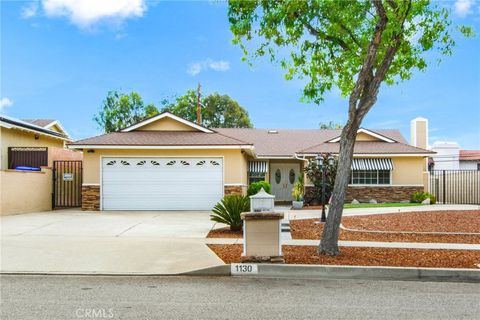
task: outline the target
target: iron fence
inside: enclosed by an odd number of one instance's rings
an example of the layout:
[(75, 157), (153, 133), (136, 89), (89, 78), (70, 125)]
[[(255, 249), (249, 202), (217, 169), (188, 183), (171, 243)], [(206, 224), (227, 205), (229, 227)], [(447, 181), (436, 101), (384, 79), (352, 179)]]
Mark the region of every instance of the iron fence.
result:
[(48, 147), (8, 147), (8, 169), (14, 169), (19, 166), (34, 167), (38, 168), (42, 166), (48, 166)]
[(429, 173), (429, 192), (433, 194), (436, 198), (438, 203), (451, 204), (480, 204), (480, 171), (472, 170), (431, 170)]

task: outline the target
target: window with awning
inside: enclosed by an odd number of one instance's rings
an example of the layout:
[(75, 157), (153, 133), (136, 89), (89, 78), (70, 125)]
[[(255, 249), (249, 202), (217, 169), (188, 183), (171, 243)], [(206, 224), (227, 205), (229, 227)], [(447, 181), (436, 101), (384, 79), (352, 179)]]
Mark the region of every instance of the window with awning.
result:
[(352, 158), (351, 171), (350, 184), (355, 185), (387, 185), (391, 184), (391, 172), (393, 169), (393, 164), (391, 158)]
[(266, 161), (249, 161), (248, 164), (248, 169), (249, 183), (260, 181), (264, 181), (266, 176), (266, 174), (268, 171), (268, 162)]

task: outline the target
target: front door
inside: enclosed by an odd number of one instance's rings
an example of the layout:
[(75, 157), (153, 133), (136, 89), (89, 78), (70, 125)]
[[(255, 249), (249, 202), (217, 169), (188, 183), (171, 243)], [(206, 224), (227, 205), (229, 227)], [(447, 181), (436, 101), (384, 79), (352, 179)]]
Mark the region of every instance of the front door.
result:
[(270, 167), (270, 181), (272, 188), (272, 192), (275, 197), (275, 201), (292, 201), (293, 199), (291, 192), (294, 184), (297, 180), (299, 176), (300, 172), (300, 165), (293, 163), (272, 163)]

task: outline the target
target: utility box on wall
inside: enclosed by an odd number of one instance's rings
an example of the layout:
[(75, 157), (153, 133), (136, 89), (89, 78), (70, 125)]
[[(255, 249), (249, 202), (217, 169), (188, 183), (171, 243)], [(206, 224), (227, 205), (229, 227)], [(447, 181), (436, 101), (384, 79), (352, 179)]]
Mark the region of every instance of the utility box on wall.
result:
[(257, 194), (250, 196), (250, 211), (253, 212), (273, 212), (274, 208), (274, 204), (275, 196), (267, 193), (262, 187), (261, 189)]

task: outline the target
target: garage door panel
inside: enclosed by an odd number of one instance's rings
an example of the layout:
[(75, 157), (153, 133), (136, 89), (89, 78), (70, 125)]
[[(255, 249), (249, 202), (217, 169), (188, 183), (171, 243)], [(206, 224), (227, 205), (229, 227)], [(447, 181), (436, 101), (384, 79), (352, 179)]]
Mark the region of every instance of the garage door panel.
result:
[(104, 158), (102, 162), (102, 201), (104, 210), (210, 210), (221, 198), (223, 194), (223, 162), (221, 158), (153, 158)]

